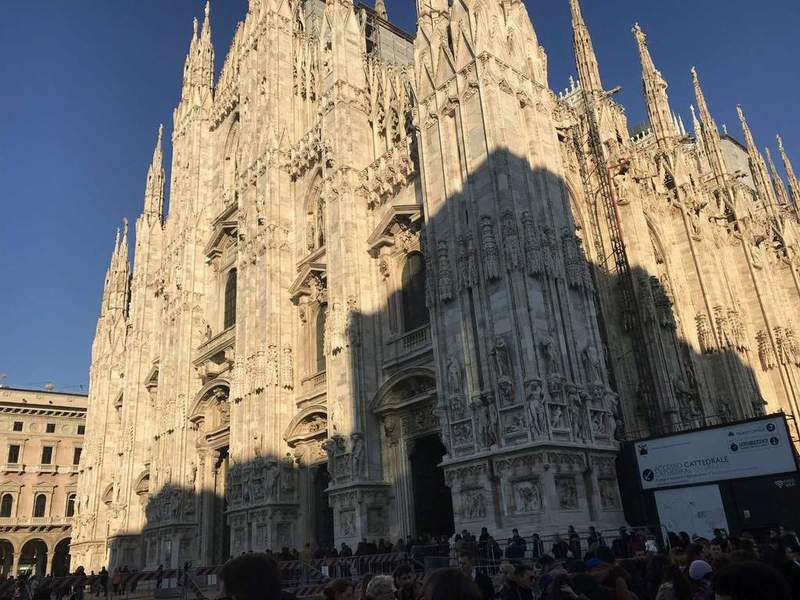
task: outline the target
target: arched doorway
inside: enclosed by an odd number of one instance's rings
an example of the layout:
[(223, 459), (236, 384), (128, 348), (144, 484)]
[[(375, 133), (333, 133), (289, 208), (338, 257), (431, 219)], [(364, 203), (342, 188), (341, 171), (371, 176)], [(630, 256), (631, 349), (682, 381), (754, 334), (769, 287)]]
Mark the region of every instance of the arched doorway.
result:
[(312, 493), (313, 513), (315, 517), (314, 528), (317, 543), (321, 548), (326, 550), (334, 547), (335, 542), (334, 537), (334, 533), (333, 510), (329, 504), (327, 489), (330, 483), (331, 478), (329, 473), (327, 464), (324, 463), (313, 467)]
[(25, 543), (22, 547), (19, 560), (18, 573), (28, 573), (32, 575), (45, 576), (48, 562), (48, 548), (45, 542), (40, 539), (33, 539)]
[(14, 553), (14, 548), (11, 542), (7, 540), (0, 540), (0, 576), (6, 578), (12, 574)]
[(451, 490), (445, 483), (444, 472), (440, 466), (446, 450), (438, 435), (432, 434), (416, 439), (409, 457), (411, 468), (416, 532), (418, 536), (425, 535), (435, 536), (444, 535), (450, 536), (455, 532)]
[(62, 577), (68, 575), (70, 571), (70, 556), (69, 552), (70, 544), (70, 538), (65, 538), (57, 543), (55, 547), (52, 565), (52, 570), (51, 574), (55, 577)]

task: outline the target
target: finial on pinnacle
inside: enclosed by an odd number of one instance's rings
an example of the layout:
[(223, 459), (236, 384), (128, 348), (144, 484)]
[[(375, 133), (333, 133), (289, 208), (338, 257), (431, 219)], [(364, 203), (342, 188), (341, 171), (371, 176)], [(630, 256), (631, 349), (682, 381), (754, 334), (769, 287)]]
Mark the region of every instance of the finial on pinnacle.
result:
[(157, 143), (160, 147), (163, 141), (163, 133), (164, 127), (162, 122), (159, 127), (158, 134)]
[(205, 6), (204, 12), (206, 19), (208, 19), (210, 14), (210, 0), (207, 0)]
[(193, 33), (195, 38), (197, 37), (198, 33), (199, 24), (198, 20), (195, 16), (193, 19)]

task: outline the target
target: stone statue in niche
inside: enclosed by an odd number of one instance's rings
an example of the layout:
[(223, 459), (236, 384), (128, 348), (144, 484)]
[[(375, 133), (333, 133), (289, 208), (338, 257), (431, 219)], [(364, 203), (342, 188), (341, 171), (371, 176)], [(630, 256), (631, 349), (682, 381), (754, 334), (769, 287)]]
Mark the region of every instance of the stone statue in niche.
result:
[(460, 394), (463, 392), (462, 379), (463, 376), (460, 362), (455, 355), (452, 354), (448, 356), (447, 363), (447, 374), (448, 390), (451, 396)]
[(552, 428), (564, 431), (571, 429), (567, 423), (566, 407), (564, 405), (556, 403), (549, 404), (548, 410), (550, 417), (550, 423)]
[(498, 380), (505, 378), (511, 379), (512, 373), (512, 368), (509, 350), (505, 342), (501, 336), (496, 336), (494, 346), (491, 352), (496, 373)]
[(446, 241), (440, 240), (437, 245), (438, 271), (438, 281), (439, 299), (445, 303), (453, 299), (453, 284), (448, 252), (448, 246)]
[(602, 383), (602, 363), (600, 354), (596, 347), (590, 344), (584, 350), (582, 354), (584, 366), (589, 382), (594, 383)]
[(360, 315), (358, 311), (358, 306), (356, 298), (351, 296), (347, 302), (347, 312), (345, 326), (345, 339), (349, 347), (359, 347), (361, 344), (361, 330)]
[(522, 217), (524, 240), (525, 258), (527, 266), (527, 273), (533, 277), (541, 277), (545, 270), (542, 254), (542, 250), (540, 246), (538, 232), (537, 228), (531, 215), (528, 211), (523, 211)]
[(587, 442), (586, 420), (586, 412), (583, 401), (576, 386), (569, 386), (567, 390), (568, 405), (568, 409), (570, 417), (570, 422), (574, 441)]
[(483, 396), (478, 396), (473, 400), (472, 407), (475, 416), (478, 435), (478, 440), (482, 448), (489, 448), (497, 444), (498, 440), (498, 419), (493, 399), (488, 395)]
[(536, 440), (545, 437), (548, 431), (546, 415), (544, 387), (543, 388), (541, 379), (535, 378), (528, 381), (526, 385), (526, 395), (527, 407), (532, 434)]
[(540, 345), (545, 373), (549, 375), (558, 373), (557, 351), (556, 343), (552, 335), (548, 334), (541, 338)]
[(503, 406), (508, 406), (514, 404), (514, 387), (510, 378), (504, 377), (498, 381), (498, 388), (500, 404)]
[(291, 390), (294, 386), (294, 375), (292, 349), (289, 346), (283, 348), (282, 371), (282, 378), (283, 388)]
[(293, 495), (296, 488), (296, 468), (295, 470), (296, 459), (291, 453), (287, 453), (283, 461), (281, 477), (282, 485), (282, 491), (287, 497), (291, 497)]
[(335, 457), (337, 445), (335, 440), (332, 438), (327, 438), (322, 444), (322, 448), (325, 452), (327, 456), (328, 464), (328, 471), (332, 476), (335, 472)]
[(500, 278), (500, 269), (498, 248), (492, 218), (484, 214), (480, 220), (481, 240), (485, 271), (487, 280), (496, 280)]
[(517, 270), (520, 268), (521, 254), (515, 215), (512, 211), (506, 211), (503, 216), (503, 223), (502, 227), (504, 250), (504, 256), (507, 271)]
[(352, 476), (353, 480), (359, 480), (365, 476), (365, 469), (366, 465), (365, 460), (365, 447), (363, 437), (361, 434), (356, 432), (351, 435), (351, 462)]

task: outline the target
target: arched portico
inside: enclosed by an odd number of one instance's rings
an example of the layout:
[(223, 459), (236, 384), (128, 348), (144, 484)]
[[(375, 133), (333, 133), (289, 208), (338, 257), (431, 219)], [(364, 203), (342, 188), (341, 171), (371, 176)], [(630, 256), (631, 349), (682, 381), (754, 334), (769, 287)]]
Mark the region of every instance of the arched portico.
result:
[(328, 471), (327, 455), (322, 445), (327, 438), (328, 422), (327, 408), (323, 405), (319, 404), (307, 407), (295, 416), (284, 433), (284, 438), (298, 460), (299, 466), (300, 505), (310, 507), (299, 530), (305, 532), (304, 541), (313, 542), (324, 548), (332, 547), (334, 543), (333, 514), (328, 498), (327, 490), (330, 480), (330, 475)]
[(14, 565), (15, 549), (13, 544), (10, 540), (4, 539), (0, 539), (0, 576), (6, 578), (13, 574)]
[(203, 525), (200, 534), (200, 559), (203, 564), (219, 564), (227, 558), (230, 550), (230, 529), (226, 516), (227, 507), (226, 486), (229, 468), (230, 424), (230, 383), (226, 380), (219, 378), (206, 383), (197, 394), (192, 404), (188, 419), (196, 433), (197, 464), (194, 478), (195, 494), (200, 495), (200, 521)]
[(28, 540), (22, 545), (19, 557), (19, 563), (17, 567), (17, 573), (27, 573), (34, 575), (43, 576), (47, 572), (49, 549), (47, 544), (42, 538), (34, 538)]
[[(444, 483), (444, 474), (439, 466), (446, 451), (441, 439), (441, 429), (437, 412), (436, 378), (434, 370), (426, 367), (411, 367), (395, 374), (381, 386), (370, 406), (374, 414), (381, 420), (383, 443), (386, 453), (384, 464), (387, 479), (394, 487), (394, 505), (391, 537), (395, 539), (409, 535), (452, 533), (452, 501), (437, 501), (450, 493)], [(432, 506), (430, 498), (438, 498)]]

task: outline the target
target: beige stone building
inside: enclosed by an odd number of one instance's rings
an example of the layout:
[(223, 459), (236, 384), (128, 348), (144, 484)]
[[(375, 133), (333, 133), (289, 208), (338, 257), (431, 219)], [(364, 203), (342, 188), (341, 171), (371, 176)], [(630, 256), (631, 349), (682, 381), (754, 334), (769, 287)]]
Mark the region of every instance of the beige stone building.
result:
[(87, 399), (84, 395), (0, 387), (0, 452), (2, 457), (0, 481), (0, 574), (6, 576), (23, 572), (66, 574), (69, 570), (69, 549), (72, 521), (75, 514), (78, 483), (78, 473), (85, 433)]
[(419, 5), (414, 37), (390, 24), (381, 0), (371, 10), (343, 0), (252, 0), (216, 80), (209, 10), (192, 36), (173, 124), (169, 215), (165, 215), (161, 133), (147, 177), (144, 210), (136, 222), (135, 264), (129, 268), (127, 224), (112, 254), (93, 351), (87, 449), (81, 467), (73, 561), (94, 569), (101, 565), (214, 564), (248, 549), (298, 547), (486, 527), (501, 536), (515, 527), (549, 533), (575, 526), (615, 527), (624, 521), (614, 462), (622, 435), (660, 433), (778, 410), (796, 414), (799, 354), (792, 319), (800, 305), (796, 229), (800, 186), (784, 154), (788, 189), (764, 162), (745, 126), (745, 145), (719, 133), (695, 76), (698, 112), (692, 135), (674, 115), (640, 28), (636, 29), (650, 124), (632, 134), (612, 91), (605, 90), (579, 5), (572, 1), (579, 82), (560, 95), (547, 85), (547, 57), (520, 0), (427, 0)]

